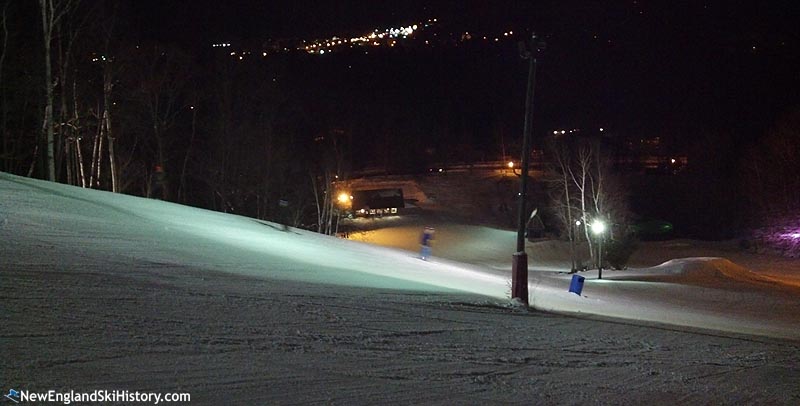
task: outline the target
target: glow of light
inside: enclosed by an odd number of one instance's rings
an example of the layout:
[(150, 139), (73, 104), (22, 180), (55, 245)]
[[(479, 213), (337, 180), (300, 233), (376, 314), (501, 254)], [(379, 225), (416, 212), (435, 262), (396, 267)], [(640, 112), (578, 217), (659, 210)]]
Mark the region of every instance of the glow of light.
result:
[(509, 31), (509, 35), (513, 35), (513, 31)]
[(567, 132), (565, 130), (561, 130), (560, 132), (561, 134), (565, 134)]
[(599, 219), (595, 219), (591, 225), (591, 229), (594, 234), (599, 235), (605, 232), (606, 226), (604, 222)]
[(582, 224), (580, 220), (576, 220), (575, 223), (576, 227), (577, 225), (578, 227)]
[(672, 164), (675, 164), (676, 163), (676, 159), (672, 158), (671, 161)]
[(320, 54), (324, 54), (325, 52), (325, 50), (320, 50), (319, 52)]
[(553, 130), (553, 134), (556, 135), (559, 133), (556, 129), (554, 132)]
[(605, 131), (603, 130), (605, 129), (601, 127), (599, 130), (601, 132)]
[(418, 28), (418, 27), (416, 24), (411, 27), (413, 31), (414, 30), (417, 30)]
[(267, 56), (267, 52), (263, 52), (262, 55), (262, 56), (266, 57)]
[(512, 168), (512, 170), (514, 166), (514, 162), (513, 161), (509, 161), (507, 165), (509, 167), (507, 168)]
[(343, 204), (347, 203), (350, 199), (350, 195), (349, 194), (345, 192), (341, 192), (338, 196), (338, 201)]

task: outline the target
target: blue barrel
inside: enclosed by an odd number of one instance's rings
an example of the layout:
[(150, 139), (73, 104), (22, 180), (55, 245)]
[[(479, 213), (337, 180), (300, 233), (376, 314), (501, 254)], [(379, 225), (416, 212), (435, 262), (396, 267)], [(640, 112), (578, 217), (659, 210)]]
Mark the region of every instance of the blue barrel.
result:
[(585, 278), (582, 276), (576, 274), (572, 276), (572, 279), (570, 284), (569, 291), (570, 292), (574, 293), (580, 296), (581, 293), (583, 288)]

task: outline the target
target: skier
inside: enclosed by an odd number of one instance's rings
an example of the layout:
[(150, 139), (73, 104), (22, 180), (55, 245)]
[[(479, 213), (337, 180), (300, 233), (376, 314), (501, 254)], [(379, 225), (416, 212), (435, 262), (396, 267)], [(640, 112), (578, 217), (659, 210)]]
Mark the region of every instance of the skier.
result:
[(421, 241), (421, 251), (420, 256), (422, 260), (427, 260), (431, 255), (431, 244), (433, 239), (434, 229), (431, 227), (425, 227), (422, 234)]

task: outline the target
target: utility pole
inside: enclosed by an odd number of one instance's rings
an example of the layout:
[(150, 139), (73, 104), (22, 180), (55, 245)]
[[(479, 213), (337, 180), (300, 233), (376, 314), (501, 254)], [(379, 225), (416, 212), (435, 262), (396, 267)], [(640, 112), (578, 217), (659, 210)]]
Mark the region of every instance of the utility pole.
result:
[(534, 32), (528, 44), (519, 42), (520, 57), (529, 61), (529, 71), (526, 98), (521, 166), (521, 180), (519, 197), (518, 214), (517, 247), (512, 259), (512, 284), (511, 291), (512, 299), (518, 299), (527, 306), (528, 302), (528, 261), (525, 249), (525, 236), (528, 217), (526, 204), (527, 196), (527, 184), (532, 126), (536, 68), (537, 64), (537, 53), (545, 47), (544, 42), (538, 41)]

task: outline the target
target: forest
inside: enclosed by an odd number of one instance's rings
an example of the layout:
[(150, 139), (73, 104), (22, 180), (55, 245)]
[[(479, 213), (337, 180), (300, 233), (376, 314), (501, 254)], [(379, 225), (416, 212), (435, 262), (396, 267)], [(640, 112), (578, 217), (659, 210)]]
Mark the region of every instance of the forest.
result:
[[(300, 52), (261, 53), (264, 44), (252, 39), (248, 44), (254, 52), (243, 59), (205, 43), (158, 41), (135, 35), (123, 3), (43, 0), (36, 2), (2, 2), (0, 70), (0, 130), (2, 134), (1, 171), (79, 186), (160, 199), (318, 230), (332, 183), (369, 167), (387, 174), (422, 174), (431, 165), (487, 161), (520, 154), (527, 67), (514, 46), (500, 45), (424, 49), (407, 46), (364, 52), (360, 49), (321, 57)], [(800, 207), (799, 109), (785, 108), (771, 112), (775, 120), (753, 127), (687, 125), (671, 132), (621, 126), (607, 146), (621, 146), (619, 139), (633, 139), (660, 134), (665, 150), (688, 155), (687, 169), (669, 176), (620, 177), (628, 182), (614, 190), (630, 199), (630, 207), (637, 216), (672, 220), (689, 236), (722, 238), (793, 215)], [(545, 58), (537, 94), (534, 127), (535, 148), (550, 151), (550, 130), (581, 121), (564, 111), (583, 110), (588, 121), (594, 101), (571, 103), (559, 94), (579, 68), (558, 66), (566, 62), (557, 49)], [(564, 173), (553, 153), (545, 158), (555, 174)]]

